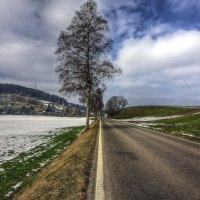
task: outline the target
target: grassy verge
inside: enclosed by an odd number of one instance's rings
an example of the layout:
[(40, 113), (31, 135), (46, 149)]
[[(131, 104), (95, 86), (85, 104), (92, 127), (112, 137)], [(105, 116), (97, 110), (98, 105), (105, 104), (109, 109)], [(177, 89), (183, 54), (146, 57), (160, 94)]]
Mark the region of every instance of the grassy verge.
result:
[(157, 116), (161, 116), (176, 115), (189, 114), (200, 111), (200, 107), (189, 107), (171, 106), (137, 106), (133, 107), (128, 107), (120, 111), (117, 115), (113, 116), (113, 118), (118, 119), (128, 119), (136, 117), (140, 117)]
[(153, 121), (146, 123), (142, 123), (145, 127), (149, 127), (166, 133), (171, 134), (185, 138), (196, 141), (200, 142), (200, 114), (195, 114), (193, 115), (187, 115), (182, 117), (167, 119)]
[(36, 172), (42, 167), (48, 163), (54, 158), (58, 156), (63, 149), (67, 147), (76, 139), (80, 132), (85, 127), (81, 126), (79, 127), (69, 128), (60, 130), (54, 134), (46, 135), (43, 137), (48, 137), (48, 142), (40, 145), (29, 151), (21, 153), (15, 158), (11, 160), (0, 163), (0, 200), (9, 199), (11, 194), (19, 188), (17, 187), (28, 185), (35, 177)]
[(195, 136), (200, 137), (200, 114), (195, 114), (197, 115), (190, 115), (177, 118), (167, 119), (163, 120), (159, 120), (152, 122), (152, 127), (156, 128), (160, 128), (160, 129), (165, 131), (166, 132), (171, 133), (175, 132), (179, 132), (187, 134), (190, 134)]
[(98, 122), (94, 122), (90, 127), (89, 131), (85, 132), (79, 136), (77, 140), (75, 140), (71, 146), (62, 152), (62, 154), (48, 165), (40, 170), (35, 177), (35, 178), (30, 184), (18, 191), (18, 193), (15, 193), (12, 199), (15, 200), (39, 200), (61, 200), (66, 199), (70, 200), (85, 199), (86, 195), (87, 186), (89, 181), (89, 175), (92, 163), (92, 159), (95, 145), (98, 128)]

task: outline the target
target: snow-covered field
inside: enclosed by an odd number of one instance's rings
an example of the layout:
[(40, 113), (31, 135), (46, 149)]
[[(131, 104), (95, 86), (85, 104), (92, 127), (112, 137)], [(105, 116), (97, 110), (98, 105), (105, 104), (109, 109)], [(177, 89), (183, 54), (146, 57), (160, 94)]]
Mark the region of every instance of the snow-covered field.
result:
[(14, 158), (16, 156), (23, 151), (27, 151), (47, 141), (48, 137), (43, 136), (53, 133), (56, 129), (84, 125), (85, 123), (85, 118), (79, 118), (59, 117), (37, 116), (14, 116), (4, 115), (0, 117), (0, 162)]

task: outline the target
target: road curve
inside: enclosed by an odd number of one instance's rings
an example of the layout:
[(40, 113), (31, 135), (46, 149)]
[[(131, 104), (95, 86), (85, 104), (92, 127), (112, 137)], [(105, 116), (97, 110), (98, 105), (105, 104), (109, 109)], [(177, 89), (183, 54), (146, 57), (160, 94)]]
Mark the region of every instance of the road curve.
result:
[(102, 127), (103, 154), (104, 166), (104, 185), (105, 199), (108, 200), (200, 200), (200, 145), (159, 134), (146, 130), (133, 127), (117, 121), (102, 120)]

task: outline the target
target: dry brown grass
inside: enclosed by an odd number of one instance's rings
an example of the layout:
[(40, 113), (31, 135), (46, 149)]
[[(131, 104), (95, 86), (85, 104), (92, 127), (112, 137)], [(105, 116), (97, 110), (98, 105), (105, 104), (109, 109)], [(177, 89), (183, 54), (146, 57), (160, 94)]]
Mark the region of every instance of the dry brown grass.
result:
[(82, 200), (86, 198), (86, 193), (89, 179), (89, 175), (92, 163), (92, 159), (95, 145), (98, 128), (98, 122), (94, 122), (90, 127), (89, 131), (82, 133), (78, 139), (56, 159), (51, 163), (45, 167), (38, 173), (36, 178), (31, 185), (21, 189), (20, 191), (13, 196), (12, 200)]

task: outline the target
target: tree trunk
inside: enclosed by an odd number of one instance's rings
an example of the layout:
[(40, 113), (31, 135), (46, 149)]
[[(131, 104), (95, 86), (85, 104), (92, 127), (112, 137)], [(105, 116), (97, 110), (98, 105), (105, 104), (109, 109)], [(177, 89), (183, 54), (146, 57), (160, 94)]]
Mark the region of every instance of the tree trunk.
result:
[(88, 95), (86, 102), (87, 100), (86, 111), (86, 130), (89, 129), (89, 122), (90, 108), (90, 91)]
[(100, 117), (100, 111), (97, 111), (97, 118), (99, 121)]

